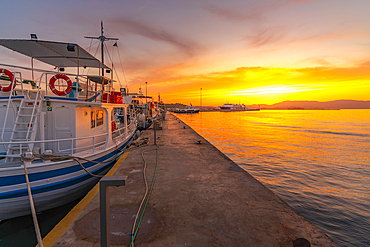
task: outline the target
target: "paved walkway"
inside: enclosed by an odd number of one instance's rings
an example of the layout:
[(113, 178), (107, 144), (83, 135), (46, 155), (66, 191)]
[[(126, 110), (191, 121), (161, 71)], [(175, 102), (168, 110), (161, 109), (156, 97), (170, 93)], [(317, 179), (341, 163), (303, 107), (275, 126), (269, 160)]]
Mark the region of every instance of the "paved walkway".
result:
[[(298, 238), (304, 238), (310, 241), (311, 246), (339, 246), (320, 230), (297, 213), (277, 196), (186, 125), (168, 113), (162, 129), (156, 133), (160, 136), (158, 166), (152, 193), (135, 242), (135, 246), (289, 246), (293, 246), (293, 241)], [(143, 176), (143, 155), (147, 164), (146, 173), (150, 187), (155, 170), (157, 149), (153, 142), (153, 131), (149, 130), (143, 133), (142, 138), (150, 137), (150, 145), (130, 152), (127, 157), (123, 157), (109, 175), (128, 176), (126, 187), (111, 187), (111, 236), (112, 246), (130, 246), (130, 235), (135, 215), (145, 191)], [(90, 195), (90, 199), (82, 207), (82, 212), (76, 211), (73, 223), (65, 221), (48, 235), (46, 246), (70, 247), (100, 246), (99, 209), (99, 196), (96, 191)], [(69, 229), (63, 230), (63, 224)], [(59, 239), (55, 238), (64, 233)]]

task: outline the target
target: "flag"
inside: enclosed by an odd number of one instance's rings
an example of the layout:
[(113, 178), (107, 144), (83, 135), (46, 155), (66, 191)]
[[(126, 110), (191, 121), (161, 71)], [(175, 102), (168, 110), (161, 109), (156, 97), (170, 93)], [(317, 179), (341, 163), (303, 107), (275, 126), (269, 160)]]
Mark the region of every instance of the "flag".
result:
[(117, 42), (116, 41), (114, 45), (112, 46), (117, 47), (118, 47)]

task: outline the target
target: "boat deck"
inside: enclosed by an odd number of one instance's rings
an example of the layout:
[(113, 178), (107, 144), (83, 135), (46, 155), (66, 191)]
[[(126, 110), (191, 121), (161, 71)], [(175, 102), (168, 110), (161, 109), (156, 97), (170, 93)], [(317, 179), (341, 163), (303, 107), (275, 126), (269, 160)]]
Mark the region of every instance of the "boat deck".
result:
[[(167, 120), (163, 122), (163, 130), (156, 131), (160, 139), (158, 151), (158, 166), (153, 189), (135, 241), (135, 246), (293, 246), (293, 241), (299, 238), (305, 238), (314, 246), (338, 246), (330, 238), (300, 215), (271, 191), (238, 166), (221, 152), (173, 115), (167, 114)], [(146, 176), (150, 187), (155, 170), (157, 149), (153, 142), (153, 130), (146, 130), (141, 137), (150, 137), (150, 144), (124, 155), (107, 175), (128, 176), (125, 187), (110, 187), (111, 207), (111, 246), (129, 246), (134, 218), (145, 191), (145, 185), (143, 179), (143, 155), (147, 164)], [(100, 246), (99, 211), (99, 196), (96, 188), (71, 211), (69, 215), (44, 238), (44, 245), (61, 247), (74, 246)]]

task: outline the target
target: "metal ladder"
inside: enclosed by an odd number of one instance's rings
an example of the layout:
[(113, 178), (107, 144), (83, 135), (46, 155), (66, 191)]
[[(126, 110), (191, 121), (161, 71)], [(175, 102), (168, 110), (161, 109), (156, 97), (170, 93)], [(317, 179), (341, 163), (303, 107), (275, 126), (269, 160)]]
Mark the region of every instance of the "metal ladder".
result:
[[(10, 138), (10, 142), (27, 142), (36, 140), (38, 118), (41, 107), (42, 100), (26, 99), (22, 99), (19, 108), (17, 112), (15, 121)], [(27, 151), (32, 151), (34, 143), (25, 143), (19, 144), (13, 143), (15, 144), (10, 143), (7, 148), (7, 157), (5, 162), (17, 161), (21, 159), (21, 154)]]

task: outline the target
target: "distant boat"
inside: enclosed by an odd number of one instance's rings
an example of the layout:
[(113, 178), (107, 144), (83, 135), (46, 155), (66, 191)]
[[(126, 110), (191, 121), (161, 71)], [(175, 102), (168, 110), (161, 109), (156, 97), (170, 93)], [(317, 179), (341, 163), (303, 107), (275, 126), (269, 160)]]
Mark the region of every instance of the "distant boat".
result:
[(195, 108), (194, 106), (186, 106), (186, 108), (176, 108), (178, 109), (174, 110), (174, 113), (183, 113), (190, 114), (199, 113), (200, 110)]
[(163, 106), (162, 108), (162, 104), (163, 103), (154, 101), (152, 96), (144, 96), (139, 90), (139, 93), (135, 93), (131, 95), (133, 95), (133, 99), (132, 100), (134, 105), (137, 112), (137, 121), (138, 119), (137, 127), (140, 131), (148, 129), (152, 124), (155, 120), (161, 119), (164, 113), (165, 115)]
[(222, 106), (220, 106), (221, 111), (258, 111), (261, 109), (253, 109), (249, 108), (243, 104), (231, 104), (227, 103), (229, 104), (225, 104)]

